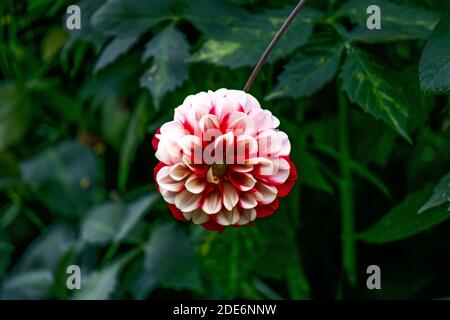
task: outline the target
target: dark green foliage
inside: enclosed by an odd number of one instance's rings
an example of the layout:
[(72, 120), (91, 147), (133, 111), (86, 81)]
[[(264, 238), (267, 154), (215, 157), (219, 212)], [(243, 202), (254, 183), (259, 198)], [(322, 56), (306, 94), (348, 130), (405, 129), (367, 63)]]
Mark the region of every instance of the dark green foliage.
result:
[[(155, 130), (173, 117), (173, 111), (189, 94), (222, 88), (242, 89), (251, 70), (297, 1), (253, 0), (81, 0), (82, 29), (69, 31), (61, 24), (71, 1), (30, 0), (26, 1), (1, 0), (0, 7), (0, 281), (0, 299), (91, 299), (204, 298), (229, 299), (438, 298), (449, 295), (449, 238), (450, 98), (450, 0), (373, 0), (309, 1), (274, 49), (250, 91), (268, 109), (280, 119), (280, 128), (288, 134), (292, 145), (291, 158), (299, 170), (299, 182), (274, 215), (256, 221), (252, 227), (230, 228), (220, 235), (193, 225), (175, 221), (154, 186), (152, 171), (157, 162), (150, 142)], [(373, 293), (365, 289), (365, 269), (373, 263), (382, 267), (383, 290)], [(82, 290), (67, 290), (67, 265), (80, 265), (82, 272)], [(366, 29), (367, 7), (374, 3), (381, 7), (382, 30)]]

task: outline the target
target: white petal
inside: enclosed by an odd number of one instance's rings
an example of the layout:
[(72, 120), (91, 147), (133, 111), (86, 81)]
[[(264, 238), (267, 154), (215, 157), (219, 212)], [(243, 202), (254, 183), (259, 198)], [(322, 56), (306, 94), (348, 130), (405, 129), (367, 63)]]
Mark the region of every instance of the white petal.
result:
[(254, 166), (254, 171), (252, 172), (256, 175), (259, 175), (266, 176), (274, 174), (274, 167), (273, 162), (269, 159), (262, 157), (256, 157), (258, 158), (253, 158), (248, 160), (248, 162)]
[(288, 137), (287, 134), (281, 131), (279, 131), (278, 134), (281, 140), (281, 149), (278, 155), (281, 156), (287, 156), (290, 154), (291, 150), (291, 145)]
[(197, 210), (195, 210), (192, 214), (192, 222), (195, 224), (202, 224), (207, 222), (210, 218), (210, 216), (201, 210), (199, 209)]
[(267, 130), (259, 133), (257, 138), (258, 148), (258, 157), (265, 157), (269, 158), (278, 155), (282, 147), (282, 143), (281, 136), (279, 136), (278, 132), (273, 130)]
[(237, 137), (236, 146), (236, 159), (237, 164), (245, 164), (245, 163), (247, 159), (256, 157), (256, 156), (258, 152), (258, 144), (256, 140), (256, 139), (251, 136), (247, 135), (241, 135)]
[(256, 207), (258, 203), (256, 197), (255, 193), (249, 192), (245, 192), (247, 193), (241, 193), (240, 195), (239, 202), (241, 207), (245, 209), (250, 209)]
[(224, 207), (228, 210), (232, 210), (236, 205), (239, 200), (239, 197), (237, 191), (233, 185), (229, 182), (228, 181), (224, 181), (223, 186), (223, 203)]
[(177, 163), (170, 167), (169, 173), (171, 178), (176, 181), (180, 181), (187, 177), (190, 173), (190, 171), (185, 165), (181, 163)]
[(215, 115), (209, 114), (207, 114), (202, 117), (199, 122), (199, 126), (202, 132), (204, 133), (208, 131), (209, 130), (215, 130), (219, 129), (219, 122)]
[(276, 184), (281, 184), (285, 182), (288, 178), (290, 174), (290, 166), (288, 162), (284, 159), (282, 158), (278, 158), (273, 160), (274, 168), (274, 174), (267, 177), (272, 182)]
[(186, 181), (185, 186), (188, 191), (194, 194), (198, 194), (204, 191), (204, 190), (206, 186), (206, 182), (204, 177), (196, 174), (192, 174)]
[(237, 208), (234, 208), (234, 209), (230, 211), (226, 211), (224, 210), (219, 213), (217, 217), (217, 223), (219, 223), (221, 225), (226, 226), (235, 224), (239, 221), (240, 217), (240, 216), (239, 212)]
[(242, 210), (239, 221), (236, 223), (239, 225), (243, 225), (247, 224), (252, 221), (256, 219), (256, 210), (254, 209), (245, 209), (243, 210)]
[(157, 182), (159, 186), (169, 191), (175, 192), (179, 192), (183, 189), (184, 183), (181, 181), (176, 181), (172, 178), (171, 177), (169, 173), (169, 168), (170, 167), (166, 166), (160, 169), (157, 174), (156, 179)]
[(175, 192), (169, 191), (167, 190), (162, 187), (160, 187), (159, 191), (166, 202), (170, 204), (174, 204), (175, 202), (175, 197), (178, 193), (179, 192)]
[(268, 204), (273, 202), (276, 198), (278, 191), (276, 187), (265, 184), (261, 182), (256, 182), (258, 183), (254, 186), (257, 190), (258, 195), (258, 200), (263, 204)]
[(219, 212), (221, 210), (222, 206), (222, 200), (220, 192), (218, 188), (206, 195), (202, 206), (202, 210), (208, 214), (215, 214)]
[(183, 212), (188, 212), (192, 211), (196, 209), (200, 206), (201, 196), (202, 195), (193, 194), (186, 190), (185, 190), (180, 193), (177, 194), (175, 198), (175, 206)]

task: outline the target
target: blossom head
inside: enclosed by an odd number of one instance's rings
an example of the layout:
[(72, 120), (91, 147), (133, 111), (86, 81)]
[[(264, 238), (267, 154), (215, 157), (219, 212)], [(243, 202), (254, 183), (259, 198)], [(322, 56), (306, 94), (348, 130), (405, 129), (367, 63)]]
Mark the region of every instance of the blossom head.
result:
[(223, 231), (226, 226), (241, 226), (251, 224), (255, 219), (270, 215), (278, 208), (279, 198), (286, 196), (291, 190), (297, 178), (297, 171), (289, 156), (291, 147), (288, 137), (285, 133), (277, 129), (280, 123), (268, 110), (263, 109), (255, 98), (244, 91), (222, 89), (215, 91), (201, 92), (195, 95), (188, 96), (180, 106), (176, 108), (173, 121), (165, 123), (156, 133), (152, 143), (156, 151), (156, 157), (160, 161), (153, 171), (157, 187), (175, 218), (184, 221), (189, 220), (210, 230)]

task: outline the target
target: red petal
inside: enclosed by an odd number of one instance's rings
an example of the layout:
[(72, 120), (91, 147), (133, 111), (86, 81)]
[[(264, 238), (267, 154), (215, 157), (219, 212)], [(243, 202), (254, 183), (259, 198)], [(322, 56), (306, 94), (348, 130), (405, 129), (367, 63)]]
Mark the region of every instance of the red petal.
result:
[(171, 204), (167, 204), (168, 207), (172, 214), (174, 218), (180, 221), (186, 221), (186, 220), (183, 215), (181, 211), (177, 208), (176, 207), (175, 205)]
[(155, 151), (157, 150), (159, 142), (159, 139), (155, 136), (158, 134), (160, 134), (160, 129), (158, 129), (155, 133), (152, 140), (152, 145)]
[(296, 181), (298, 178), (298, 173), (296, 168), (294, 164), (289, 157), (285, 157), (285, 161), (286, 159), (290, 165), (290, 174), (286, 182), (281, 185), (277, 185), (278, 193), (278, 197), (282, 198), (288, 195), (291, 191), (294, 186)]
[(272, 203), (265, 205), (259, 205), (255, 208), (257, 213), (257, 217), (260, 218), (266, 217), (272, 214), (277, 210), (279, 206), (279, 201), (277, 197)]
[(212, 231), (216, 231), (220, 233), (222, 233), (224, 230), (225, 229), (224, 226), (220, 225), (214, 221), (210, 219), (209, 221), (201, 225), (206, 229)]
[(157, 173), (165, 166), (166, 166), (163, 162), (159, 162), (155, 167), (153, 171), (154, 176), (154, 180), (156, 187), (159, 193), (159, 186), (156, 180)]

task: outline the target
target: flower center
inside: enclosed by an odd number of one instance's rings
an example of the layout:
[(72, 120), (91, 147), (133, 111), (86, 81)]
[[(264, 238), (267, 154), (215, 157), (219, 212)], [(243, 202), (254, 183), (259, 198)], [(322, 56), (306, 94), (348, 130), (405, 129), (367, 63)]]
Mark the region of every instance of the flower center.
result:
[(226, 164), (219, 164), (215, 163), (211, 165), (212, 169), (213, 176), (218, 178), (222, 177), (226, 174), (227, 170), (227, 168)]

